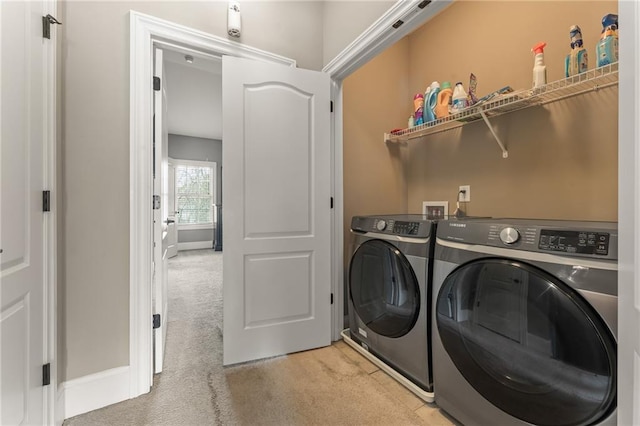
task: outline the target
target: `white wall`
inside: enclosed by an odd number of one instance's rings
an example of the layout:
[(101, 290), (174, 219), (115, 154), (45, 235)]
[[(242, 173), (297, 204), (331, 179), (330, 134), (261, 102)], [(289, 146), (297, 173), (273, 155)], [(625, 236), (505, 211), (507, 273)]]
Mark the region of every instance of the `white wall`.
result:
[[(94, 1), (61, 1), (58, 19), (64, 24), (58, 28), (61, 60), (60, 115), (61, 136), (58, 168), (60, 172), (59, 197), (60, 226), (59, 233), (59, 381), (66, 381), (129, 364), (129, 10), (135, 10), (226, 38), (226, 1)], [(327, 43), (328, 56), (348, 45), (355, 36), (347, 29), (364, 28), (376, 19), (357, 13), (339, 25), (334, 13), (340, 10), (340, 2), (330, 2), (329, 11), (325, 14), (325, 3), (317, 1), (242, 1), (242, 43), (296, 59), (299, 67), (320, 70), (325, 62), (323, 47)], [(325, 43), (323, 18), (332, 21), (325, 31), (330, 42)], [(346, 8), (367, 8), (347, 2)]]
[(170, 134), (175, 134), (201, 138), (222, 139), (222, 73), (214, 74), (190, 67), (169, 62), (165, 62), (168, 124), (168, 130)]

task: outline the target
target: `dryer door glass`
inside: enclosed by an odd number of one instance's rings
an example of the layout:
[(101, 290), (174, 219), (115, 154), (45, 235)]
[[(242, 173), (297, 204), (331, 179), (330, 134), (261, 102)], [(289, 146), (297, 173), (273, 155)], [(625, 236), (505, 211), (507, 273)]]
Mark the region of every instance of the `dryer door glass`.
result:
[(616, 394), (616, 345), (614, 337), (598, 314), (577, 292), (546, 272), (530, 265), (504, 259), (482, 259), (463, 265), (452, 272), (443, 284), (437, 298), (437, 328), (443, 345), (456, 367), (477, 392), (493, 404), (512, 416), (536, 425), (575, 425), (592, 424), (607, 415), (615, 408)]
[(414, 326), (419, 314), (420, 300), (420, 294), (418, 281), (408, 260), (395, 246), (387, 242), (379, 240), (369, 240), (360, 245), (352, 257), (349, 276), (349, 288), (351, 301), (358, 316), (368, 328), (380, 335), (393, 338), (400, 337), (408, 333)]

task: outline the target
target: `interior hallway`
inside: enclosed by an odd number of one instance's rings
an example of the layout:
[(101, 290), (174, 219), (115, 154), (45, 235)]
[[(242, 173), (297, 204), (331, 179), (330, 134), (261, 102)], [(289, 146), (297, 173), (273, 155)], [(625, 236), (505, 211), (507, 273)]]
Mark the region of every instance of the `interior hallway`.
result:
[(180, 252), (169, 264), (169, 315), (164, 371), (155, 377), (153, 389), (149, 394), (66, 420), (63, 425), (278, 425), (453, 425), (453, 420), (432, 404), (426, 404), (340, 340), (328, 347), (226, 368), (222, 367), (222, 254), (209, 249)]

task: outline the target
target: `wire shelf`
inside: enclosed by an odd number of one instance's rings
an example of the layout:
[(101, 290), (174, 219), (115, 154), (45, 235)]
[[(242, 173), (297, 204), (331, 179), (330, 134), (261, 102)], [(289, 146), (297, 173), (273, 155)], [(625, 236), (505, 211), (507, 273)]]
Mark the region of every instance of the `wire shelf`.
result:
[[(542, 105), (618, 84), (618, 62), (587, 71), (579, 75), (552, 82), (539, 88), (523, 90), (502, 95), (472, 106), (458, 113), (427, 123), (410, 128), (384, 134), (385, 142), (403, 142), (454, 129), (475, 121), (484, 120), (489, 125), (487, 117), (494, 117), (536, 105)], [(506, 159), (506, 150), (498, 139), (499, 144), (503, 151), (503, 155)]]

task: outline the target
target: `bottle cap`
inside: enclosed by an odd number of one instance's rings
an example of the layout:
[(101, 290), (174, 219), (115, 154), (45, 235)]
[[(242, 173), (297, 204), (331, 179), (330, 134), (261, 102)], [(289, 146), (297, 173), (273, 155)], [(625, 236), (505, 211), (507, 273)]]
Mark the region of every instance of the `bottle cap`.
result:
[(424, 98), (423, 94), (419, 93), (418, 93), (414, 96), (414, 100), (417, 99), (422, 98), (422, 99)]
[(451, 87), (451, 86), (450, 82), (446, 81), (442, 83), (441, 88), (442, 89), (452, 88)]
[(538, 42), (532, 49), (532, 51), (536, 54), (538, 54), (543, 53), (544, 49), (545, 45), (546, 47), (546, 42)]

